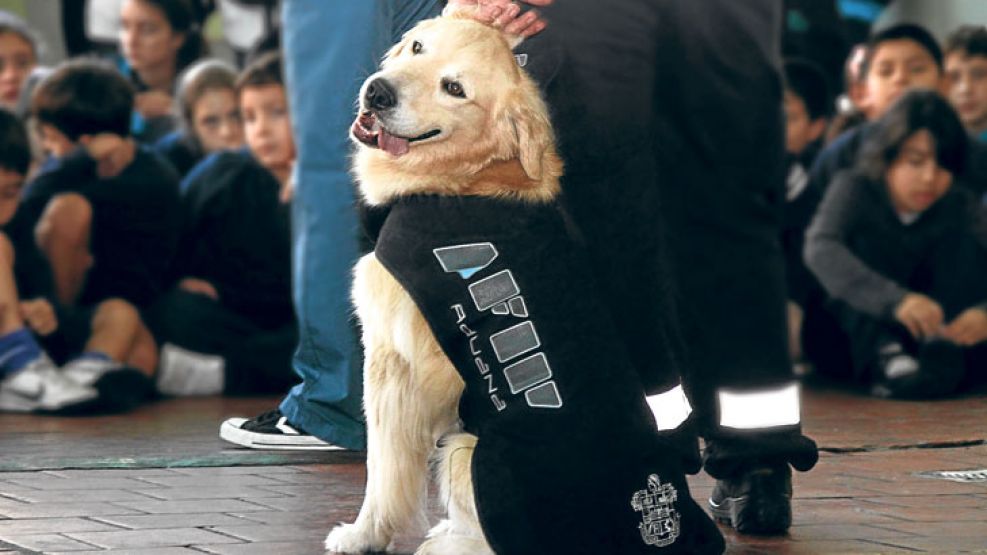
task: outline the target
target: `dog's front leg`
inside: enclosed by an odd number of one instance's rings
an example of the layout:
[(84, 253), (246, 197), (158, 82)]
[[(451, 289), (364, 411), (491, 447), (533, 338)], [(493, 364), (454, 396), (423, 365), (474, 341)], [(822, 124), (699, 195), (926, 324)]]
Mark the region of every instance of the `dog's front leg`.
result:
[(471, 474), (471, 463), (477, 440), (475, 436), (465, 433), (450, 433), (442, 439), (440, 448), (435, 457), (436, 477), (440, 487), (440, 492), (449, 517), (441, 521), (429, 531), (427, 540), (418, 549), (414, 555), (494, 555), (492, 549), (488, 546), (479, 523), (475, 504)]
[(356, 521), (351, 524), (341, 524), (331, 531), (326, 541), (326, 548), (330, 551), (349, 554), (385, 550), (396, 532), (410, 529), (417, 524), (423, 530), (425, 525), (424, 503), (428, 473), (428, 458), (433, 445), (433, 431), (422, 422), (423, 402), (415, 387), (408, 362), (391, 349), (367, 347), (365, 366), (365, 404), (368, 436), (366, 496)]
[(364, 378), (364, 399), (368, 436), (366, 497), (356, 522), (337, 526), (327, 537), (326, 546), (331, 552), (354, 553), (386, 549), (395, 533), (420, 525), (423, 532), (427, 524), (424, 508), (428, 470), (428, 460), (437, 440), (458, 422), (457, 404), (464, 385), (441, 351), (413, 300), (370, 253), (358, 262), (355, 272), (353, 299), (362, 324), (365, 353)]

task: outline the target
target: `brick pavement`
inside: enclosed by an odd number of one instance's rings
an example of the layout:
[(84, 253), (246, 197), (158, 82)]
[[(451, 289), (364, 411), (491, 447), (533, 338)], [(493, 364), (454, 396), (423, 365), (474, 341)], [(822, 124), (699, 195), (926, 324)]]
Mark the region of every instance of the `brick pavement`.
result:
[[(164, 401), (123, 416), (75, 419), (0, 415), (0, 555), (16, 553), (117, 554), (321, 554), (321, 542), (332, 523), (354, 518), (362, 498), (364, 475), (362, 456), (350, 453), (283, 453), (228, 449), (216, 436), (218, 424), (228, 414), (254, 414), (274, 405), (275, 399), (210, 399)], [(939, 481), (917, 475), (922, 471), (987, 468), (987, 403), (983, 396), (943, 402), (910, 403), (873, 400), (843, 392), (819, 391), (807, 393), (803, 419), (808, 432), (825, 448), (818, 466), (811, 473), (795, 475), (795, 522), (788, 537), (751, 539), (726, 532), (730, 553), (836, 553), (987, 552), (987, 485)], [(713, 481), (702, 475), (690, 479), (696, 498), (708, 496)], [(410, 553), (421, 538), (411, 534), (397, 541), (398, 552)]]

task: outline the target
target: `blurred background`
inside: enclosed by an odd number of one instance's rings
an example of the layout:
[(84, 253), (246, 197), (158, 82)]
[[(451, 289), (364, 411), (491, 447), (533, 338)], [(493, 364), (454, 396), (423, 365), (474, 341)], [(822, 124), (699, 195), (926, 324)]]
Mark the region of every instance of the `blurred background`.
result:
[[(39, 61), (43, 65), (52, 65), (69, 57), (70, 53), (80, 53), (88, 50), (87, 42), (99, 44), (107, 48), (113, 48), (117, 42), (118, 16), (122, 0), (0, 0), (0, 8), (23, 17), (41, 36), (45, 46)], [(211, 56), (242, 65), (242, 56), (277, 26), (280, 0), (196, 0), (208, 14), (203, 25), (204, 34), (209, 43)]]

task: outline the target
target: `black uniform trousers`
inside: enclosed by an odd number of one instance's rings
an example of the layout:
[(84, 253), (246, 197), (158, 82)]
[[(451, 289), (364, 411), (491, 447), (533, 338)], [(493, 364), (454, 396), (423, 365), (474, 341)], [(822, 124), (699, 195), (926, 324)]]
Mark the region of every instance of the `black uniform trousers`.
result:
[(706, 470), (723, 478), (757, 458), (783, 460), (805, 471), (818, 459), (815, 444), (803, 436), (798, 425), (754, 430), (737, 430), (719, 426), (717, 392), (724, 388), (755, 391), (783, 386), (793, 381), (787, 352), (783, 256), (778, 239), (784, 195), (784, 172), (779, 43), (781, 4), (776, 0), (662, 0), (567, 0), (542, 9), (550, 27), (516, 49), (519, 61), (543, 87), (566, 165), (564, 202), (582, 233), (607, 307), (648, 392), (661, 392), (683, 381), (707, 444)]

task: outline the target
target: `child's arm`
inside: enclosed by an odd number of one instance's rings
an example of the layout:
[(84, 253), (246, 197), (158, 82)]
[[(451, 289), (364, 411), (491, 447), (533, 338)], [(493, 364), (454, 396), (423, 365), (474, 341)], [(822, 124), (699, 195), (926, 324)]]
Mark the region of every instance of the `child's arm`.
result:
[(872, 217), (880, 207), (868, 193), (866, 185), (860, 181), (844, 177), (835, 180), (827, 191), (807, 232), (804, 255), (806, 263), (831, 297), (845, 301), (853, 308), (879, 318), (892, 318), (896, 309), (909, 291), (893, 281), (874, 271), (861, 261), (847, 246), (848, 236), (859, 218)]
[(943, 334), (945, 338), (959, 345), (966, 346), (971, 346), (987, 340), (987, 307), (981, 306), (977, 306), (968, 309), (963, 312), (946, 327)]
[[(966, 346), (971, 346), (987, 340), (987, 300), (964, 311), (945, 327), (943, 334), (945, 338), (959, 345)], [(965, 196), (969, 231), (973, 237), (983, 248), (987, 248), (987, 212), (978, 195)]]
[(21, 301), (19, 305), (20, 314), (25, 323), (30, 327), (30, 329), (39, 335), (46, 336), (57, 330), (58, 326), (58, 321), (53, 307), (49, 301), (43, 298)]
[(923, 294), (911, 292), (906, 294), (895, 308), (894, 317), (907, 328), (913, 337), (920, 338), (930, 338), (944, 333), (943, 326), (945, 316), (942, 307), (933, 299)]
[(95, 135), (88, 135), (80, 137), (79, 142), (85, 149), (87, 153), (97, 164), (97, 175), (101, 178), (107, 178), (114, 177), (123, 171), (134, 159), (136, 147), (132, 139), (109, 133), (102, 133)]

